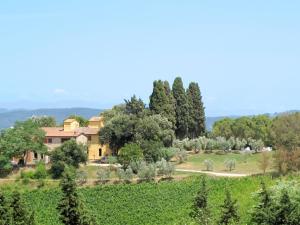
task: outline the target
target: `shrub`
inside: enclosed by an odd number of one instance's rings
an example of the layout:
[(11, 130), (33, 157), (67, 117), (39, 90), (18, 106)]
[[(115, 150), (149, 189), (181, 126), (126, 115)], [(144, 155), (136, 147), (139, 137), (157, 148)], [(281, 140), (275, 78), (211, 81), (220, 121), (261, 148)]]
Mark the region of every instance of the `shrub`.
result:
[(21, 179), (34, 179), (35, 175), (35, 171), (31, 170), (27, 171), (22, 170), (21, 173)]
[(46, 178), (48, 174), (45, 164), (43, 162), (39, 162), (36, 167), (34, 174), (34, 179), (44, 179)]
[(132, 180), (134, 175), (132, 170), (130, 166), (126, 169), (118, 168), (117, 173), (117, 177), (118, 175), (119, 180), (124, 181), (128, 183)]
[(170, 161), (176, 154), (179, 150), (178, 148), (171, 147), (169, 148), (163, 148), (160, 150), (161, 154), (161, 157), (165, 159), (166, 161)]
[(113, 156), (108, 156), (107, 158), (107, 162), (110, 164), (116, 164), (118, 161), (117, 157)]
[(226, 167), (228, 171), (233, 171), (231, 170), (235, 169), (236, 163), (236, 161), (232, 159), (228, 159), (230, 160), (226, 160), (225, 163), (225, 167)]
[(134, 162), (139, 161), (143, 159), (143, 153), (141, 148), (138, 144), (132, 143), (128, 144), (127, 144), (119, 150), (118, 161), (119, 159), (120, 164), (122, 164), (124, 168), (126, 168), (131, 164), (129, 163)]
[(177, 152), (176, 157), (178, 162), (181, 163), (185, 162), (187, 159), (187, 154), (185, 150), (181, 150)]
[(86, 171), (78, 171), (76, 174), (76, 180), (79, 185), (82, 185), (86, 183), (87, 181), (88, 175)]
[(206, 171), (213, 171), (213, 161), (208, 159), (207, 160), (203, 160), (205, 161), (203, 162), (206, 169)]
[(1, 155), (0, 158), (0, 177), (4, 177), (6, 176), (12, 171), (13, 167), (11, 163), (9, 158), (3, 155)]
[(154, 179), (156, 175), (156, 168), (155, 164), (148, 164), (148, 165), (144, 162), (142, 162), (140, 166), (140, 168), (137, 175), (140, 180), (150, 181)]
[(172, 163), (168, 162), (164, 159), (160, 160), (162, 161), (157, 162), (157, 164), (156, 164), (158, 169), (157, 173), (159, 173), (157, 174), (163, 176), (167, 178), (173, 177), (172, 176), (174, 173), (175, 169)]
[(110, 178), (110, 174), (111, 174), (110, 170), (105, 168), (99, 168), (99, 170), (97, 172), (97, 177), (99, 181), (99, 182), (104, 183), (108, 182)]

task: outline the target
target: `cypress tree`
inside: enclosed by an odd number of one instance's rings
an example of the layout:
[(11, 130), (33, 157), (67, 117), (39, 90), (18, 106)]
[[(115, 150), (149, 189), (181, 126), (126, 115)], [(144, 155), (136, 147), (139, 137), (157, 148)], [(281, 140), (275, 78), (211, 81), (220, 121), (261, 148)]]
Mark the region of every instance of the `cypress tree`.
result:
[(268, 191), (264, 182), (262, 182), (261, 185), (261, 190), (259, 193), (259, 202), (254, 208), (254, 210), (251, 216), (251, 220), (253, 224), (261, 225), (262, 224), (272, 224), (273, 218), (272, 214), (272, 210), (271, 208), (273, 205), (272, 199), (271, 199), (269, 191)]
[(293, 224), (290, 222), (294, 219), (291, 216), (292, 213), (294, 209), (294, 206), (291, 201), (287, 191), (285, 190), (283, 190), (280, 197), (279, 204), (275, 207), (274, 212), (274, 221), (272, 224), (280, 225), (291, 224)]
[(149, 107), (153, 114), (159, 114), (164, 117), (168, 119), (173, 125), (175, 127), (176, 120), (175, 117), (175, 110), (174, 112), (175, 105), (173, 97), (170, 88), (169, 83), (166, 81), (164, 82), (160, 80), (156, 81), (154, 81), (153, 86), (153, 91), (150, 97), (150, 102)]
[(73, 177), (71, 172), (68, 170), (66, 170), (63, 175), (63, 177), (60, 183), (61, 189), (63, 193), (63, 196), (59, 203), (57, 207), (60, 213), (60, 219), (63, 224), (68, 225), (93, 225), (96, 223), (89, 218), (84, 210), (84, 206), (80, 200), (76, 189), (76, 183)]
[(13, 192), (11, 205), (12, 211), (12, 224), (15, 225), (33, 225), (35, 224), (34, 219), (33, 212), (29, 212), (26, 207), (25, 203), (22, 201), (21, 196), (19, 192), (15, 191), (16, 192)]
[(206, 180), (205, 177), (203, 177), (201, 182), (201, 186), (194, 201), (194, 203), (192, 207), (192, 211), (190, 214), (190, 215), (196, 222), (200, 224), (205, 225), (211, 224), (210, 221), (210, 212), (208, 206), (208, 196), (209, 192), (206, 184)]
[(189, 126), (188, 131), (189, 129), (189, 137), (191, 138), (195, 138), (200, 136), (204, 134), (205, 132), (205, 114), (204, 107), (200, 90), (198, 83), (192, 82), (189, 86), (187, 90), (187, 94), (189, 106)]
[(187, 96), (184, 88), (183, 85), (182, 79), (178, 76), (174, 81), (172, 89), (172, 91), (175, 101), (176, 122), (176, 129), (175, 131), (177, 138), (182, 139), (187, 137), (188, 132), (189, 112), (189, 106)]
[(237, 213), (237, 207), (236, 205), (237, 201), (232, 199), (230, 192), (226, 189), (226, 196), (224, 202), (225, 203), (221, 206), (222, 210), (221, 218), (220, 219), (219, 224), (222, 224), (227, 225), (232, 223), (236, 223), (239, 221), (239, 217)]
[(6, 225), (11, 224), (10, 215), (10, 210), (8, 202), (7, 202), (5, 197), (1, 191), (0, 193), (0, 225)]

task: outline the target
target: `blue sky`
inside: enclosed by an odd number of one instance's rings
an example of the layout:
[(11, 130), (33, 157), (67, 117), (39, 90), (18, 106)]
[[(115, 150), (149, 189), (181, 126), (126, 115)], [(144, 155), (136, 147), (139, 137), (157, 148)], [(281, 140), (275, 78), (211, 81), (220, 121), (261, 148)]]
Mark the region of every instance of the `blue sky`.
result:
[(1, 79), (0, 98), (0, 107), (17, 108), (61, 107), (82, 106), (108, 108), (135, 94), (148, 102), (154, 79), (165, 79), (171, 82), (178, 74), (182, 77), (186, 86), (192, 81), (196, 81), (200, 85), (208, 115), (248, 114), (283, 111), (293, 109), (300, 109), (299, 93), (300, 75), (300, 1), (261, 0), (241, 1), (166, 1), (88, 1), (75, 1), (5, 0), (0, 2), (0, 75)]

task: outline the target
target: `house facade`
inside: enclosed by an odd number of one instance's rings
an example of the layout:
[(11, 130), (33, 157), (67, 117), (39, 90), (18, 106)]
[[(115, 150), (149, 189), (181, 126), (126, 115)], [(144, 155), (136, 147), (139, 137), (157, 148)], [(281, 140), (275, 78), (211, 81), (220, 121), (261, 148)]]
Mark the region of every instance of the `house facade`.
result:
[[(110, 155), (111, 151), (107, 145), (101, 145), (99, 138), (99, 133), (100, 129), (104, 126), (103, 117), (92, 117), (89, 122), (87, 127), (80, 127), (78, 122), (74, 119), (68, 119), (64, 121), (63, 127), (45, 127), (41, 128), (45, 131), (45, 144), (48, 148), (49, 151), (51, 151), (58, 147), (63, 143), (71, 139), (75, 139), (78, 144), (80, 143), (88, 146), (88, 153), (87, 151), (89, 161), (94, 161), (101, 160), (102, 157)], [(38, 157), (37, 160), (43, 159), (47, 164), (50, 160), (48, 156), (40, 156), (38, 155), (33, 157), (35, 158)]]

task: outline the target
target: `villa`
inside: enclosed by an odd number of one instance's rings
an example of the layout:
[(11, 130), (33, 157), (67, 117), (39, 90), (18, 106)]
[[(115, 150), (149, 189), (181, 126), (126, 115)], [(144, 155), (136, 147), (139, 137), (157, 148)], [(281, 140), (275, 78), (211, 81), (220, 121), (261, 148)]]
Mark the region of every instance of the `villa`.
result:
[[(110, 155), (111, 151), (107, 145), (101, 145), (99, 138), (99, 131), (104, 125), (102, 117), (92, 117), (89, 122), (87, 127), (80, 127), (78, 122), (74, 119), (69, 119), (65, 120), (62, 127), (45, 127), (41, 128), (45, 131), (45, 144), (48, 148), (49, 151), (51, 151), (58, 147), (63, 143), (71, 139), (75, 139), (78, 144), (84, 144), (88, 146), (88, 161), (94, 161), (101, 160), (102, 157)], [(27, 161), (30, 165), (36, 161), (44, 160), (47, 164), (50, 160), (49, 156), (45, 155), (35, 154), (37, 153), (32, 153), (27, 156)]]

